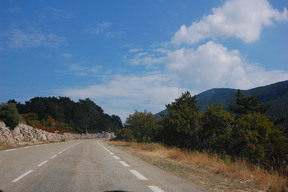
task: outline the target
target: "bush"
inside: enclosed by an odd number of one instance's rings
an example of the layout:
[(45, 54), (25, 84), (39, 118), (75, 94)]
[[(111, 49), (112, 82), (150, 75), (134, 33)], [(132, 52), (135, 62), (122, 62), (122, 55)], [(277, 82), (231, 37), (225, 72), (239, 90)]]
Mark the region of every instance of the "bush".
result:
[(143, 112), (135, 111), (134, 114), (128, 115), (130, 116), (126, 119), (125, 128), (126, 128), (131, 130), (134, 138), (136, 141), (141, 143), (144, 142), (152, 142), (154, 141), (156, 136), (158, 133), (158, 127), (159, 129), (158, 123), (158, 119), (150, 112), (145, 111)]
[(0, 120), (4, 121), (4, 122), (10, 129), (14, 129), (18, 124), (20, 120), (20, 113), (19, 115), (16, 105), (14, 103), (11, 103), (7, 104), (1, 104), (0, 107)]
[(119, 129), (115, 131), (116, 139), (119, 140), (126, 141), (130, 142), (128, 141), (133, 141), (134, 139), (132, 130), (131, 130), (127, 128), (122, 128), (124, 129)]

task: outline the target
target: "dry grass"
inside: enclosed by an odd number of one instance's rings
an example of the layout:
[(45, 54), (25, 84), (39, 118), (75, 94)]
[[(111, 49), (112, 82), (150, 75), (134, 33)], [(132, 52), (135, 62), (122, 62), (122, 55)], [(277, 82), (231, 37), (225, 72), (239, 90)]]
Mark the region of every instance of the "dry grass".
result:
[[(224, 161), (217, 156), (205, 153), (187, 151), (183, 151), (177, 148), (168, 148), (161, 145), (152, 143), (150, 144), (133, 143), (114, 141), (108, 143), (127, 150), (158, 166), (175, 173), (187, 180), (193, 181), (197, 180), (194, 176), (199, 172), (198, 176), (202, 177), (202, 185), (209, 189), (213, 189), (216, 191), (257, 191), (261, 190), (270, 191), (288, 191), (288, 183), (287, 178), (280, 176), (276, 173), (270, 173), (256, 166), (250, 164), (244, 161), (230, 162)], [(210, 178), (208, 179), (204, 177), (219, 177), (219, 180)], [(210, 182), (218, 182), (221, 186), (217, 186), (217, 183), (208, 183)], [(228, 182), (223, 183), (223, 179)], [(188, 172), (194, 172), (194, 175)], [(199, 178), (199, 183), (201, 186), (201, 182)]]
[(0, 151), (3, 150), (5, 150), (13, 148), (13, 146), (8, 144), (5, 142), (0, 142)]

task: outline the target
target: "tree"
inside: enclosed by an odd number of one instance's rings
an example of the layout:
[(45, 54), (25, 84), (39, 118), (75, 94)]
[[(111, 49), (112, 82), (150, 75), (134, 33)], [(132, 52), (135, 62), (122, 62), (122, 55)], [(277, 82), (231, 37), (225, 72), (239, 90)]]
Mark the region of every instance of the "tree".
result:
[(184, 93), (172, 103), (167, 105), (166, 106), (169, 115), (164, 115), (162, 121), (162, 127), (163, 125), (161, 136), (164, 143), (168, 145), (178, 146), (184, 148), (194, 148), (198, 145), (199, 141), (198, 136), (198, 132), (201, 125), (201, 114), (197, 105), (197, 101), (196, 96), (192, 97), (189, 91)]
[(230, 109), (237, 114), (241, 114), (239, 115), (246, 114), (258, 113), (262, 114), (266, 113), (267, 110), (270, 106), (270, 104), (260, 104), (259, 99), (259, 97), (255, 96), (246, 96), (239, 90), (238, 90), (235, 95), (236, 99), (236, 105), (230, 105)]
[(70, 131), (74, 131), (82, 133), (87, 131), (90, 132), (98, 132), (111, 130), (112, 131), (122, 127), (122, 123), (120, 118), (115, 115), (110, 116), (104, 113), (103, 109), (95, 103), (89, 98), (81, 99), (77, 102), (72, 101), (69, 97), (34, 97), (28, 101), (23, 104), (18, 103), (14, 100), (10, 100), (7, 102), (16, 104), (18, 109), (21, 114), (29, 114), (33, 113), (37, 115), (37, 119), (30, 120), (28, 116), (25, 116), (30, 123), (38, 127), (42, 125), (45, 127), (47, 122), (48, 117), (53, 119), (62, 127)]
[(199, 133), (199, 136), (201, 140), (201, 145), (200, 149), (212, 151), (217, 153), (220, 154), (226, 155), (230, 150), (229, 148), (231, 140), (231, 135), (233, 124), (235, 120), (235, 118), (232, 114), (227, 111), (223, 110), (223, 105), (215, 104), (217, 105), (210, 106), (207, 111), (204, 115), (202, 119), (202, 126)]
[(113, 130), (120, 129), (124, 128), (123, 127), (122, 122), (120, 117), (116, 115), (112, 115), (111, 118), (111, 119), (113, 126)]
[(122, 128), (124, 129), (118, 129), (115, 131), (116, 139), (129, 142), (134, 140), (133, 133), (133, 131), (132, 130), (127, 128)]
[(158, 132), (158, 122), (157, 124), (158, 119), (150, 112), (145, 111), (143, 112), (135, 111), (134, 114), (130, 115), (129, 116), (126, 120), (125, 127), (131, 130), (132, 130), (133, 134), (134, 137), (137, 142), (153, 142)]
[(284, 127), (278, 127), (273, 129), (269, 135), (269, 141), (267, 145), (266, 154), (266, 156), (264, 164), (272, 167), (276, 170), (279, 170), (284, 174), (288, 175), (288, 165), (287, 167), (288, 159), (288, 137), (284, 135)]
[(87, 98), (85, 100), (79, 99), (79, 103), (78, 101), (76, 108), (75, 115), (74, 117), (77, 123), (77, 126), (85, 132), (89, 130), (96, 130), (96, 126), (98, 129), (102, 117), (103, 122), (106, 118), (103, 115), (103, 109), (94, 103), (91, 99)]
[(7, 104), (1, 104), (0, 107), (0, 120), (4, 121), (4, 122), (10, 129), (14, 129), (18, 124), (20, 120), (20, 116), (17, 109), (15, 104), (14, 103), (11, 103)]
[(246, 114), (237, 119), (234, 126), (232, 131), (232, 135), (233, 141), (231, 145), (233, 150), (231, 155), (238, 157), (242, 157), (253, 163), (259, 163), (261, 159), (265, 159), (265, 151), (269, 142), (269, 138), (274, 125), (273, 126), (273, 121), (270, 120), (269, 117), (259, 113), (255, 113), (253, 114)]

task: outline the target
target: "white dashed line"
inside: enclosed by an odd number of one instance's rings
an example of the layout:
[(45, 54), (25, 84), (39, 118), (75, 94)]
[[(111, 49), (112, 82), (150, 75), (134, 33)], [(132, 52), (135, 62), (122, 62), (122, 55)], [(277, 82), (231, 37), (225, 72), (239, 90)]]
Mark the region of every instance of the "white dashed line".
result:
[(52, 159), (56, 157), (58, 155), (55, 155), (50, 158), (51, 159)]
[(113, 156), (114, 159), (118, 160), (121, 159), (117, 156)]
[(123, 161), (118, 161), (125, 167), (130, 167), (130, 165)]
[(149, 187), (151, 191), (154, 192), (166, 192), (157, 186), (148, 186), (148, 189)]
[(148, 180), (148, 179), (137, 171), (135, 170), (129, 170), (132, 174), (140, 180)]
[[(112, 155), (113, 158), (117, 160), (120, 160), (119, 163), (120, 163), (125, 167), (129, 167), (131, 166), (124, 161), (121, 161), (120, 158), (112, 153), (109, 149), (105, 147), (97, 141), (98, 146), (99, 145), (111, 155)], [(148, 179), (136, 170), (129, 170), (132, 174), (140, 180), (148, 180)], [(166, 192), (160, 188), (161, 187), (155, 186), (146, 186), (153, 192)]]
[[(21, 175), (12, 181), (13, 182), (17, 182), (29, 174), (33, 172), (33, 170), (30, 170), (25, 173)], [(74, 146), (79, 144), (83, 142), (81, 142), (76, 144), (75, 144), (57, 153), (58, 154), (60, 154), (64, 152), (72, 147), (74, 147)], [(49, 161), (47, 160), (44, 161), (36, 166), (40, 167)], [(4, 150), (8, 152), (9, 151), (13, 151), (17, 149), (7, 149), (9, 150)], [(51, 159), (52, 159), (56, 157), (58, 155), (55, 155), (50, 158)], [(22, 147), (25, 148), (29, 148), (32, 146), (25, 146), (27, 147)], [(39, 146), (41, 145), (36, 145), (33, 147)]]
[(12, 181), (13, 182), (17, 182), (18, 181), (32, 172), (34, 171), (32, 170), (30, 170), (28, 171), (17, 178)]
[[(136, 170), (129, 170), (132, 174), (140, 180), (148, 180), (148, 179)], [(113, 153), (107, 148), (102, 145), (97, 141), (98, 145), (99, 145), (111, 155), (112, 155), (113, 158), (117, 160), (120, 160), (120, 158)], [(146, 186), (153, 192), (166, 192), (160, 188), (161, 187), (155, 186)], [(129, 167), (131, 166), (124, 161), (119, 161), (119, 163), (120, 163), (125, 167)]]
[(45, 161), (37, 165), (39, 167), (43, 165), (49, 161), (47, 160), (45, 160)]

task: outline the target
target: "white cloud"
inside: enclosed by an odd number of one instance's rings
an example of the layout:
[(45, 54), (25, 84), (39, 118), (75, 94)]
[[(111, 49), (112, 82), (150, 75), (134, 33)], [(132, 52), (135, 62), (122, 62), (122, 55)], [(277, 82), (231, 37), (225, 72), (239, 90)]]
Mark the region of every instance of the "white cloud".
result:
[[(265, 85), (288, 79), (288, 72), (280, 71), (268, 71), (256, 64), (248, 61), (242, 56), (238, 50), (230, 50), (224, 46), (210, 41), (195, 49), (187, 48), (183, 48), (173, 51), (171, 50), (161, 57), (166, 61), (162, 63), (165, 69), (161, 71), (151, 70), (140, 75), (110, 74), (109, 78), (104, 78), (105, 80), (90, 86), (58, 90), (57, 94), (68, 96), (74, 98), (90, 98), (95, 100), (97, 104), (103, 107), (106, 113), (113, 114), (117, 113), (123, 120), (136, 109), (141, 111), (146, 110), (156, 113), (164, 109), (165, 105), (171, 102), (180, 96), (184, 91), (189, 90), (192, 95), (211, 88), (218, 88), (225, 87), (247, 89)], [(79, 74), (83, 73), (85, 74), (89, 73), (90, 68), (86, 67), (80, 63), (71, 66), (70, 70), (77, 72)], [(148, 53), (143, 56), (150, 57)]]
[(130, 53), (134, 53), (143, 51), (143, 49), (135, 48), (131, 49), (127, 52)]
[(60, 94), (76, 98), (86, 98), (88, 97), (94, 99), (105, 109), (105, 112), (111, 113), (115, 113), (115, 111), (122, 111), (119, 115), (123, 120), (136, 109), (137, 110), (146, 110), (154, 112), (158, 112), (164, 108), (165, 104), (172, 101), (180, 95), (180, 94), (186, 90), (180, 88), (174, 84), (168, 76), (161, 74), (147, 74), (144, 76), (133, 76), (113, 75), (112, 79), (102, 84), (94, 85), (82, 88), (75, 88), (62, 90), (58, 90)]
[(63, 58), (66, 60), (70, 60), (68, 59), (72, 58), (73, 54), (69, 53), (62, 53), (61, 56)]
[(112, 26), (112, 23), (110, 22), (105, 21), (103, 22), (97, 23), (96, 27), (92, 29), (90, 29), (90, 32), (96, 34), (96, 35), (104, 33), (105, 30)]
[[(189, 27), (183, 25), (179, 31), (174, 35), (172, 46), (168, 47), (163, 45), (149, 50), (134, 48), (134, 44), (127, 44), (122, 47), (129, 49), (124, 57), (123, 55), (123, 60), (135, 69), (141, 69), (142, 75), (137, 76), (135, 70), (133, 74), (126, 75), (122, 72), (131, 70), (125, 69), (117, 75), (115, 71), (106, 76), (102, 82), (98, 82), (89, 86), (58, 90), (57, 94), (68, 96), (74, 98), (89, 98), (93, 99), (109, 114), (116, 113), (124, 120), (130, 114), (135, 110), (147, 110), (155, 113), (160, 111), (169, 103), (181, 95), (184, 91), (189, 90), (192, 95), (211, 88), (218, 88), (225, 87), (247, 89), (265, 85), (288, 79), (288, 72), (277, 70), (269, 71), (257, 64), (245, 59), (237, 49), (230, 50), (223, 45), (212, 41), (211, 40), (194, 49), (185, 47), (175, 50), (174, 44), (189, 43), (193, 44), (202, 40), (218, 37), (227, 38), (233, 37), (238, 38), (246, 42), (252, 42), (258, 39), (263, 27), (271, 25), (276, 21), (287, 21), (287, 10), (280, 12), (272, 8), (270, 4), (265, 0), (228, 0), (223, 6), (212, 10), (212, 14), (202, 18), (202, 20), (193, 24)], [(91, 74), (91, 68), (87, 67), (82, 63), (73, 63), (69, 65), (70, 71), (74, 71), (80, 74)], [(94, 29), (94, 34), (106, 34), (108, 28), (111, 27), (111, 23), (103, 23)]]
[(124, 56), (123, 61), (131, 65), (144, 65), (147, 67), (154, 65), (161, 64), (166, 61), (166, 56), (161, 54), (161, 56), (159, 53), (155, 52), (151, 53), (152, 52), (144, 52), (146, 51), (139, 52), (133, 51), (135, 52), (127, 52), (131, 54), (129, 54)]
[(63, 37), (58, 36), (52, 33), (48, 34), (47, 34), (39, 30), (32, 28), (26, 31), (21, 30), (21, 29), (14, 28), (9, 34), (9, 39), (7, 43), (7, 47), (10, 48), (24, 48), (45, 47), (54, 47), (62, 45), (65, 41), (66, 39)]
[(92, 27), (85, 30), (87, 32), (94, 35), (104, 35), (108, 38), (119, 38), (123, 37), (126, 33), (123, 31), (109, 31), (112, 25), (112, 23), (107, 21), (105, 21), (97, 23), (95, 27)]
[[(67, 68), (66, 70), (58, 71), (59, 73), (70, 74), (68, 75), (79, 76), (103, 76), (103, 74), (101, 74), (101, 66), (88, 66), (87, 62), (85, 61), (76, 61), (78, 62), (73, 62), (64, 64)], [(65, 57), (67, 56), (65, 55), (64, 57), (66, 60), (69, 60), (70, 56), (68, 54), (69, 58), (67, 59)], [(100, 74), (102, 75), (99, 75)]]
[(47, 18), (52, 16), (59, 19), (71, 19), (73, 16), (68, 12), (62, 9), (52, 8), (50, 8), (46, 9), (50, 11), (50, 14), (46, 16)]
[(288, 73), (283, 71), (268, 71), (254, 63), (248, 62), (241, 55), (238, 50), (229, 50), (221, 44), (217, 44), (211, 41), (200, 46), (195, 50), (188, 48), (182, 48), (168, 54), (168, 60), (167, 69), (177, 80), (184, 82), (185, 86), (191, 89), (205, 90), (211, 88), (226, 87), (246, 89), (288, 79)]
[(199, 22), (195, 22), (190, 26), (182, 25), (180, 29), (175, 33), (172, 39), (173, 43), (177, 44), (186, 43), (193, 44), (205, 39), (217, 37), (228, 38), (234, 37), (242, 40), (248, 43), (256, 41), (260, 36), (261, 31), (263, 26), (267, 26), (271, 25), (276, 21), (288, 21), (288, 13), (285, 7), (282, 13), (272, 7), (267, 0), (229, 0), (221, 7), (212, 9), (212, 14), (206, 16), (202, 18)]

